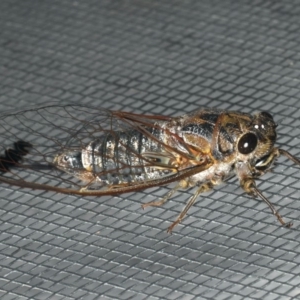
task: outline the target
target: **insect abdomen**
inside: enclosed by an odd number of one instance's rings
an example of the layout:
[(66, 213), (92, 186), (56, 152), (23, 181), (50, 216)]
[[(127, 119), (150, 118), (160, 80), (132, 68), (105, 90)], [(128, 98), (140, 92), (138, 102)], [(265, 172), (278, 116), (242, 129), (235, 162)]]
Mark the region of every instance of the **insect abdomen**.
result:
[[(148, 166), (143, 153), (148, 152), (160, 152), (161, 144), (150, 138), (138, 131), (129, 131), (127, 132), (120, 132), (108, 133), (102, 138), (91, 142), (86, 148), (82, 150), (82, 162), (85, 169), (94, 173), (97, 179), (108, 184), (117, 184), (143, 181), (160, 177), (165, 174), (165, 171), (152, 168)], [(152, 128), (151, 133), (155, 138), (160, 139), (161, 132)]]

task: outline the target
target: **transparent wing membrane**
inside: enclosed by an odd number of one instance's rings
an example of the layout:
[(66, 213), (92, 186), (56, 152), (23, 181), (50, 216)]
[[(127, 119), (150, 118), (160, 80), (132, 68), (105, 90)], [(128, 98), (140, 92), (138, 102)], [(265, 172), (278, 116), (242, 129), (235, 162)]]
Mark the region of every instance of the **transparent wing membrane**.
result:
[[(117, 193), (118, 189), (124, 189), (134, 186), (138, 189), (143, 188), (148, 185), (159, 185), (161, 177), (167, 177), (168, 181), (179, 180), (184, 172), (179, 172), (169, 164), (173, 157), (161, 137), (164, 132), (158, 123), (170, 119), (165, 117), (155, 117), (138, 115), (124, 112), (113, 112), (98, 108), (93, 108), (77, 105), (51, 105), (43, 107), (5, 115), (0, 118), (0, 153), (3, 154), (0, 159), (1, 174), (0, 181), (24, 187), (54, 190), (64, 192), (89, 193), (96, 190), (100, 193), (111, 194)], [(66, 169), (58, 168), (55, 164), (58, 158), (66, 161)], [(72, 164), (72, 168), (67, 168), (68, 164)]]

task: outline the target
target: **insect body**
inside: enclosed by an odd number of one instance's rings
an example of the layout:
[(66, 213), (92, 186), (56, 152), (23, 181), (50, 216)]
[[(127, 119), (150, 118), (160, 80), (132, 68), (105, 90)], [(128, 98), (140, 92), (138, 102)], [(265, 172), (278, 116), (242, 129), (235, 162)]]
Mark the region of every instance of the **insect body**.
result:
[[(169, 228), (169, 233), (181, 221), (196, 199), (198, 195), (225, 181), (232, 176), (237, 176), (243, 189), (249, 194), (259, 197), (265, 201), (281, 224), (290, 227), (290, 223), (286, 224), (270, 202), (256, 187), (254, 180), (270, 170), (275, 159), (282, 154), (300, 166), (300, 161), (287, 152), (274, 146), (276, 139), (276, 126), (271, 115), (265, 111), (253, 115), (237, 112), (223, 111), (212, 109), (202, 109), (190, 114), (177, 117), (151, 116), (115, 111), (110, 111), (76, 105), (56, 106), (49, 106), (6, 115), (0, 118), (0, 135), (3, 140), (3, 147), (7, 148), (9, 143), (15, 143), (15, 150), (5, 150), (6, 155), (0, 157), (1, 182), (28, 188), (50, 190), (58, 192), (92, 196), (112, 195), (178, 182), (177, 186), (161, 200), (144, 204), (143, 207), (163, 205), (179, 188), (195, 188), (195, 192), (177, 219)], [(18, 144), (22, 151), (16, 155)]]

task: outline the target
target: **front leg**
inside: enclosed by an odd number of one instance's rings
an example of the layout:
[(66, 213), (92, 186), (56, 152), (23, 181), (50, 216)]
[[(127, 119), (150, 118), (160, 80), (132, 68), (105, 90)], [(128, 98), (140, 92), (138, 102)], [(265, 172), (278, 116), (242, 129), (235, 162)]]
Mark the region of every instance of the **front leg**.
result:
[(260, 191), (256, 186), (255, 182), (253, 178), (243, 178), (240, 182), (241, 186), (246, 192), (247, 193), (253, 196), (258, 196), (268, 205), (272, 212), (277, 218), (280, 223), (286, 227), (289, 228), (293, 225), (290, 221), (289, 223), (284, 222), (282, 217), (278, 212), (273, 205)]

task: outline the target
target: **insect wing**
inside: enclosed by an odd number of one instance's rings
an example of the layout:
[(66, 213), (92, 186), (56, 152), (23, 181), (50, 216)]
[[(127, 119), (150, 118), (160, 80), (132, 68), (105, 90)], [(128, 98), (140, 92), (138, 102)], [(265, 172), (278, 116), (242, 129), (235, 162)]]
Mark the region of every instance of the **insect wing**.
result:
[[(21, 112), (7, 114), (0, 117), (0, 182), (35, 189), (52, 190), (57, 192), (95, 195), (114, 194), (143, 189), (147, 187), (159, 185), (174, 181), (196, 172), (197, 168), (175, 172), (171, 170), (162, 178), (146, 179), (141, 181), (122, 184), (110, 184), (94, 186), (89, 182), (85, 182), (81, 179), (55, 167), (53, 163), (58, 154), (83, 151), (91, 141), (101, 140), (105, 136), (109, 135), (112, 140), (121, 134), (124, 150), (132, 159), (126, 163), (116, 154), (114, 158), (114, 169), (100, 171), (97, 177), (106, 176), (110, 174), (117, 174), (133, 169), (132, 160), (135, 161), (134, 169), (143, 169), (146, 163), (154, 168), (165, 169), (171, 168), (167, 165), (171, 155), (169, 147), (152, 133), (156, 130), (160, 130), (158, 122), (168, 121), (169, 118), (161, 116), (146, 116), (123, 112), (112, 112), (104, 109), (94, 108), (78, 105), (50, 105), (35, 109), (30, 109)], [(132, 136), (134, 131), (138, 135), (146, 138), (147, 142), (151, 144), (153, 151), (144, 156), (127, 142)], [(209, 165), (197, 166), (205, 169)], [(161, 158), (156, 160), (152, 157)]]

